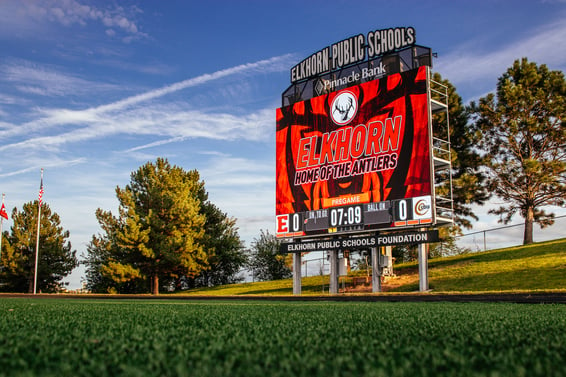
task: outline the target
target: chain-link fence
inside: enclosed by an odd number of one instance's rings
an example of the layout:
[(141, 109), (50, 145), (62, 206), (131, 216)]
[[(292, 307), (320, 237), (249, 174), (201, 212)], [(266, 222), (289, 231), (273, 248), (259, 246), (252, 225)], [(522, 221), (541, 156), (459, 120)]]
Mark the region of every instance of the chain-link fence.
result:
[[(511, 225), (491, 228), (472, 232), (456, 237), (456, 245), (461, 248), (474, 252), (483, 251), (507, 247), (522, 245), (524, 236), (524, 223), (520, 223)], [(541, 229), (538, 224), (533, 224), (533, 238), (534, 242), (539, 242), (562, 238), (566, 237), (566, 215), (556, 217), (553, 225)]]

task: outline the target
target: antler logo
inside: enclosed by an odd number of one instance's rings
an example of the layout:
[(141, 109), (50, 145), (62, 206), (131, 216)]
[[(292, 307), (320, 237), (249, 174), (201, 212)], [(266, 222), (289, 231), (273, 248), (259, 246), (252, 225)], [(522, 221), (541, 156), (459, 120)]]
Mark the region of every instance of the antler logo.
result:
[(340, 125), (346, 125), (353, 119), (357, 112), (358, 107), (357, 100), (356, 96), (352, 92), (348, 91), (343, 91), (334, 98), (331, 105), (331, 117), (335, 124)]

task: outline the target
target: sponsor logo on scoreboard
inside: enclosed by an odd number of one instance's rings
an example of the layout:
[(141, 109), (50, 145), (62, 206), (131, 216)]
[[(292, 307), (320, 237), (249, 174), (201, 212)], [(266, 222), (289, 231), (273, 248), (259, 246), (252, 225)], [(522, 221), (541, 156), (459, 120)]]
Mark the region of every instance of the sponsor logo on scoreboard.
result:
[(416, 197), (412, 199), (413, 203), (413, 218), (416, 219), (430, 218), (432, 215), (432, 211), (431, 196), (424, 196), (420, 197)]

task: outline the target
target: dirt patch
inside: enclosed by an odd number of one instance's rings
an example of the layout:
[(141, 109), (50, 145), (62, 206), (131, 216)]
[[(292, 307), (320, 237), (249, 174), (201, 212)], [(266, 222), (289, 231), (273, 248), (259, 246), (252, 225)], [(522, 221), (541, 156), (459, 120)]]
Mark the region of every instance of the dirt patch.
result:
[(385, 278), (382, 284), (382, 292), (389, 292), (394, 290), (400, 287), (405, 286), (411, 285), (419, 282), (419, 278), (418, 274), (405, 274), (401, 275), (397, 275)]
[[(398, 288), (403, 286), (407, 286), (413, 284), (418, 284), (419, 280), (418, 275), (412, 274), (401, 274), (403, 275), (386, 276), (382, 278), (382, 292), (390, 292), (394, 291)], [(342, 285), (340, 285), (340, 293), (371, 293), (372, 291), (371, 276), (366, 282), (362, 283), (358, 283), (346, 284), (345, 287)]]

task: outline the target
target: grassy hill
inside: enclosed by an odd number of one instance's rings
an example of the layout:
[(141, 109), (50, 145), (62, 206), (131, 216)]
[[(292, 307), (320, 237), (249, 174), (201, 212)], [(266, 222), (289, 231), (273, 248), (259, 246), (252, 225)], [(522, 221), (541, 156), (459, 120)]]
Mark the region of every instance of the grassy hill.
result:
[[(566, 238), (523, 246), (467, 254), (429, 260), (429, 287), (435, 292), (469, 292), (566, 291)], [(197, 289), (182, 293), (192, 295), (292, 295), (292, 279), (275, 281), (237, 284), (203, 289)], [(395, 276), (386, 278), (383, 284), (383, 292), (416, 292), (419, 285), (418, 264), (414, 262), (394, 266)], [(329, 276), (314, 276), (302, 278), (302, 294), (307, 295), (315, 295), (328, 294)], [(351, 277), (343, 277), (340, 281), (340, 287), (346, 286), (346, 293), (371, 293), (371, 288), (362, 286), (350, 287)]]

